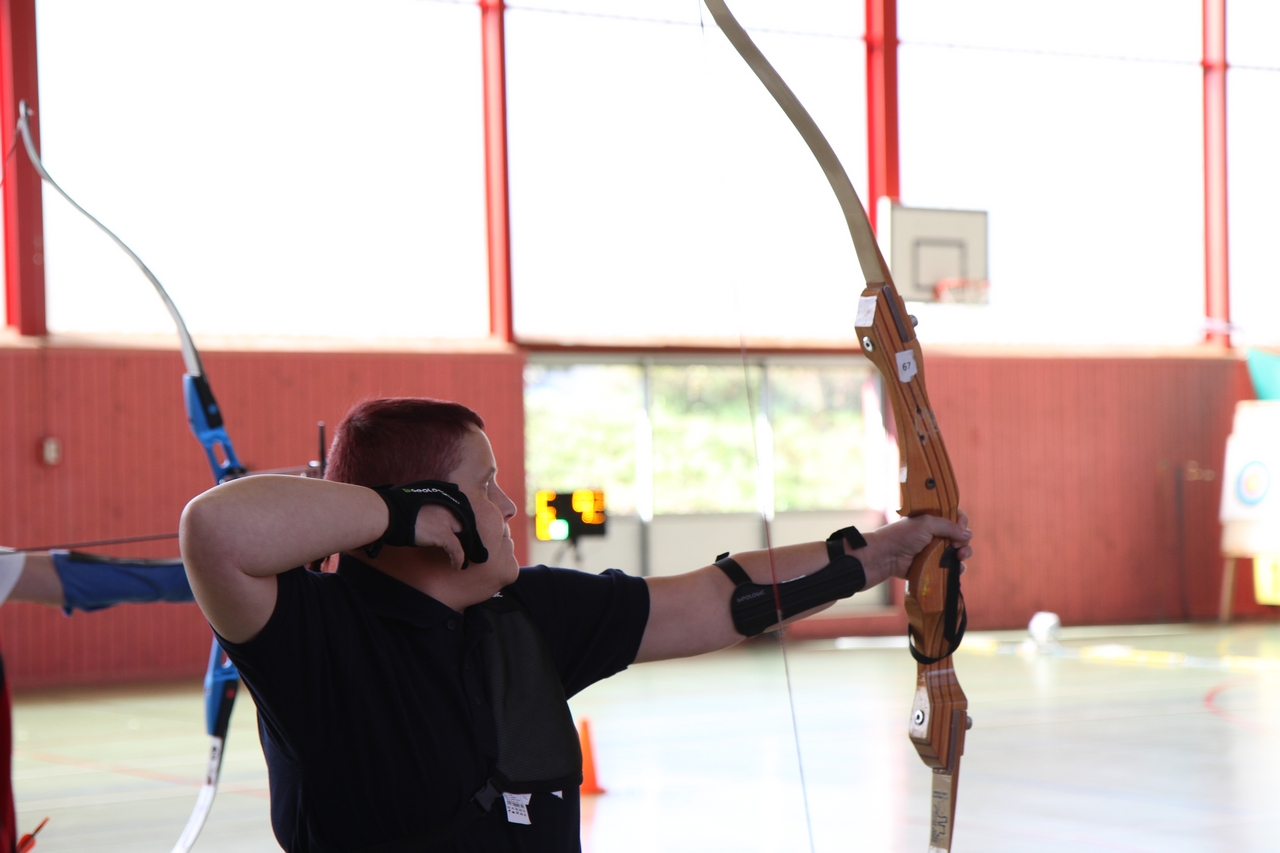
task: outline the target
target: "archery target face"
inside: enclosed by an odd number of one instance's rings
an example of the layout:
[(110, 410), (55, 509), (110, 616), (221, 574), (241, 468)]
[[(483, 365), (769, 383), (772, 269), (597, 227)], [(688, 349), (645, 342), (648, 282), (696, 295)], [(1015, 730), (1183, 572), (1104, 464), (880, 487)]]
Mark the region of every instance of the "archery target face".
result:
[(1255, 460), (1246, 464), (1241, 471), (1236, 482), (1236, 491), (1238, 499), (1243, 503), (1249, 506), (1254, 506), (1262, 502), (1266, 497), (1269, 490), (1271, 477), (1268, 468), (1263, 462)]
[(1280, 435), (1236, 431), (1228, 440), (1222, 483), (1220, 520), (1224, 522), (1263, 522), (1280, 526), (1280, 500), (1273, 482), (1276, 472), (1280, 472)]

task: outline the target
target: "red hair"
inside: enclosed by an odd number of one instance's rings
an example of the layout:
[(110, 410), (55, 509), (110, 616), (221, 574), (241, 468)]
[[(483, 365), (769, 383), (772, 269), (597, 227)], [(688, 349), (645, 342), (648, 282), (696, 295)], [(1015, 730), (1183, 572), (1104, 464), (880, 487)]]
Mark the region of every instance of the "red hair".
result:
[(367, 400), (352, 407), (338, 426), (332, 443), (325, 479), (370, 487), (403, 484), (426, 479), (444, 480), (458, 466), (462, 439), (472, 427), (483, 429), (483, 420), (472, 410), (458, 403), (433, 399), (401, 397)]

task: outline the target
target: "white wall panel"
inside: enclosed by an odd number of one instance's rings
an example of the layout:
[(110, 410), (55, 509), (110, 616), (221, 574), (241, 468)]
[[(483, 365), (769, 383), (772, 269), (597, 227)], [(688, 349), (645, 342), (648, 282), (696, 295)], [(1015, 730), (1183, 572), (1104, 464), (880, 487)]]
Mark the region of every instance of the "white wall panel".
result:
[[(38, 8), (42, 132), (45, 164), (65, 189), (129, 243), (157, 273), (197, 333), (425, 337), (477, 336), (488, 333), (479, 14), (475, 7), (388, 0), (365, 2), (262, 0), (194, 4), (146, 0), (40, 0)], [(57, 196), (45, 189), (49, 324), (56, 332), (171, 332), (171, 324), (147, 283), (123, 254)]]

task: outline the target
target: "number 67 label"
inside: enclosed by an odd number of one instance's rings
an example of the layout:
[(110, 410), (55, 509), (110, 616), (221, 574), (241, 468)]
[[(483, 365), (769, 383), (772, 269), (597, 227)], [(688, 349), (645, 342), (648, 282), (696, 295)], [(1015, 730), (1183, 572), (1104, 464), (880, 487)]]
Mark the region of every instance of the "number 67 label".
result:
[(895, 353), (898, 370), (898, 377), (901, 382), (908, 382), (917, 375), (917, 364), (914, 352), (910, 350)]

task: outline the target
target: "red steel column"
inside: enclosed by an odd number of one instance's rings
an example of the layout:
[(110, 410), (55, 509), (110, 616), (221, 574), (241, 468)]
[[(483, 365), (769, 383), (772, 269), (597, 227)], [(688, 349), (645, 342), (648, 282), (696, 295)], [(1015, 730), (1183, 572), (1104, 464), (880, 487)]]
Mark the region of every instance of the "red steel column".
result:
[(1227, 325), (1230, 319), (1229, 290), (1227, 182), (1227, 124), (1226, 79), (1228, 67), (1226, 49), (1226, 0), (1203, 0), (1204, 147), (1205, 209), (1205, 310), (1209, 323), (1205, 337), (1206, 342), (1228, 347), (1230, 341)]
[(869, 188), (867, 201), (868, 213), (872, 226), (876, 227), (876, 212), (879, 198), (886, 196), (895, 201), (899, 199), (899, 162), (896, 0), (866, 0), (866, 64)]
[[(8, 325), (17, 329), (21, 335), (46, 335), (43, 227), (41, 181), (23, 153), (15, 151), (5, 164), (3, 190), (6, 315)], [(34, 143), (40, 146), (39, 123), (35, 0), (0, 0), (0, 146), (5, 154), (14, 150), (19, 101), (25, 100), (34, 112), (30, 124)]]
[(478, 0), (481, 8), (487, 222), (488, 230), (490, 310), (490, 335), (508, 344), (514, 340), (512, 300), (505, 77), (504, 0)]

